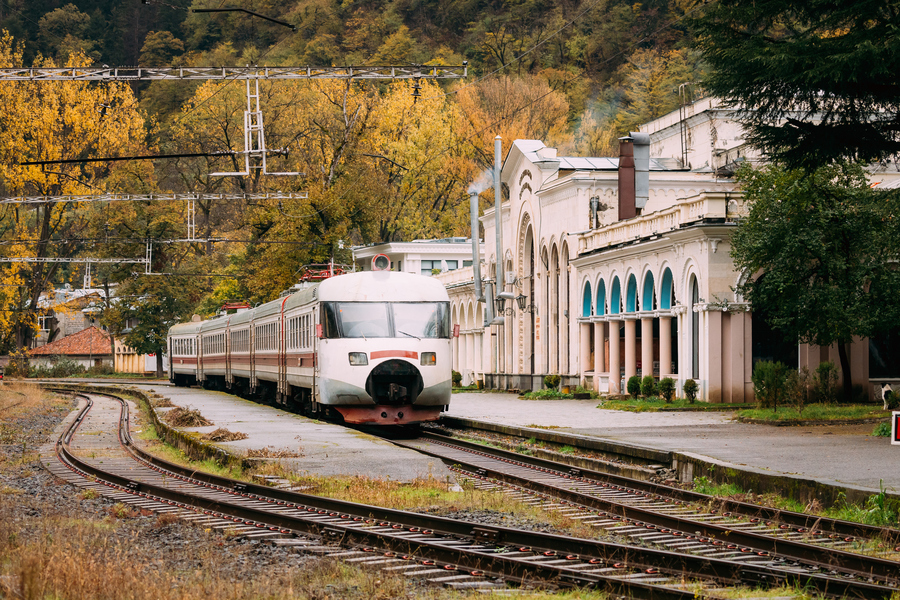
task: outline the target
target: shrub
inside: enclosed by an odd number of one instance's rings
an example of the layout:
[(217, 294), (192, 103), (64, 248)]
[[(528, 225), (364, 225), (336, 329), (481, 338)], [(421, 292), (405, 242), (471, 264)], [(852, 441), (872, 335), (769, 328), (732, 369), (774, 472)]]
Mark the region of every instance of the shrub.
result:
[(892, 433), (892, 428), (891, 423), (887, 422), (882, 422), (877, 425), (874, 429), (871, 435), (879, 437), (890, 437)]
[(884, 402), (884, 408), (887, 410), (898, 410), (900, 407), (900, 391), (890, 391), (885, 395)]
[(648, 398), (656, 394), (656, 383), (654, 377), (651, 375), (645, 375), (641, 380), (641, 395)]
[(626, 389), (629, 394), (635, 399), (641, 392), (641, 377), (637, 375), (633, 375), (628, 379)]
[(755, 365), (752, 376), (757, 402), (760, 408), (771, 408), (776, 411), (779, 400), (784, 398), (786, 390), (787, 368), (782, 362), (760, 361)]
[(694, 403), (696, 398), (699, 387), (695, 380), (691, 379), (687, 379), (684, 383), (682, 388), (686, 398), (690, 403)]
[(90, 367), (87, 371), (88, 374), (96, 376), (110, 375), (115, 373), (115, 370), (113, 366), (106, 363), (101, 364)]
[(831, 362), (822, 362), (816, 368), (814, 378), (814, 385), (816, 396), (816, 401), (821, 403), (832, 404), (837, 401), (837, 390), (838, 374), (836, 366)]
[(676, 387), (675, 382), (672, 378), (666, 377), (659, 382), (658, 389), (659, 392), (664, 398), (667, 403), (671, 403), (673, 399)]
[(453, 387), (460, 387), (462, 380), (462, 374), (456, 370), (452, 370), (451, 378)]
[(815, 390), (814, 377), (811, 376), (808, 368), (804, 366), (798, 371), (791, 370), (786, 374), (785, 385), (785, 398), (789, 402), (797, 409), (799, 417), (802, 417), (802, 411), (814, 398), (816, 394)]
[(67, 356), (55, 356), (51, 358), (51, 364), (48, 366), (39, 366), (30, 368), (29, 377), (58, 378), (63, 378), (84, 373), (86, 368)]
[(557, 389), (561, 381), (561, 376), (554, 374), (544, 376), (543, 381), (544, 385), (549, 389)]

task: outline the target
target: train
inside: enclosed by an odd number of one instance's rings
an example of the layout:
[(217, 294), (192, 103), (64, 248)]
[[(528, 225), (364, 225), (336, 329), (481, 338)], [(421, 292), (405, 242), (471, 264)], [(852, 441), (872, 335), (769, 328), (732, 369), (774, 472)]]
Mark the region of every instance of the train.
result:
[(204, 320), (195, 315), (191, 322), (176, 324), (168, 330), (169, 380), (176, 386), (199, 385), (270, 403), (313, 417), (353, 424), (412, 425), (435, 420), (449, 407), (452, 383), (449, 297), (443, 285), (430, 277), (386, 270), (382, 261), (372, 263), (378, 270), (341, 274), (299, 284), (299, 289), (269, 303)]

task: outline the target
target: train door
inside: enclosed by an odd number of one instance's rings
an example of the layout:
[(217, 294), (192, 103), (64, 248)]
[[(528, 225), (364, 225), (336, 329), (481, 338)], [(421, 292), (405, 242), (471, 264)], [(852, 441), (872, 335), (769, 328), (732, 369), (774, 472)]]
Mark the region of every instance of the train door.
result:
[(205, 378), (204, 375), (204, 358), (205, 356), (204, 337), (201, 331), (197, 337), (197, 378), (198, 382), (203, 382)]
[(226, 322), (224, 343), (225, 357), (225, 378), (226, 386), (229, 390), (233, 384), (232, 367), (231, 363), (232, 361), (232, 343), (230, 325), (230, 316)]
[(255, 392), (257, 386), (256, 369), (256, 346), (255, 342), (256, 338), (256, 328), (255, 321), (251, 319), (248, 332), (249, 340), (250, 365), (249, 392)]

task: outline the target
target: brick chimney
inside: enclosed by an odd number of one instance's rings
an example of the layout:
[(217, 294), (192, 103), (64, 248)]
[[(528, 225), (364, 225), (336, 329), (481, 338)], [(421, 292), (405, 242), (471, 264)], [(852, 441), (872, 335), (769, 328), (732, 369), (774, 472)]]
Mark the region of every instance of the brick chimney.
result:
[(629, 137), (619, 138), (620, 146), (620, 153), (618, 167), (618, 221), (636, 217), (635, 176), (635, 168), (633, 138)]

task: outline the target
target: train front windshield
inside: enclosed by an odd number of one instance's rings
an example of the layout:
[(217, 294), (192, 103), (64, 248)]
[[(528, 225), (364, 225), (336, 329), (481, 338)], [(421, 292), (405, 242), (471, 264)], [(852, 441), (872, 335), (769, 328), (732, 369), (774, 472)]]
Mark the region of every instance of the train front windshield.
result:
[(328, 338), (382, 338), (401, 337), (420, 338), (450, 338), (449, 302), (400, 302), (392, 303), (370, 302), (322, 302), (320, 320), (323, 326), (323, 337)]

